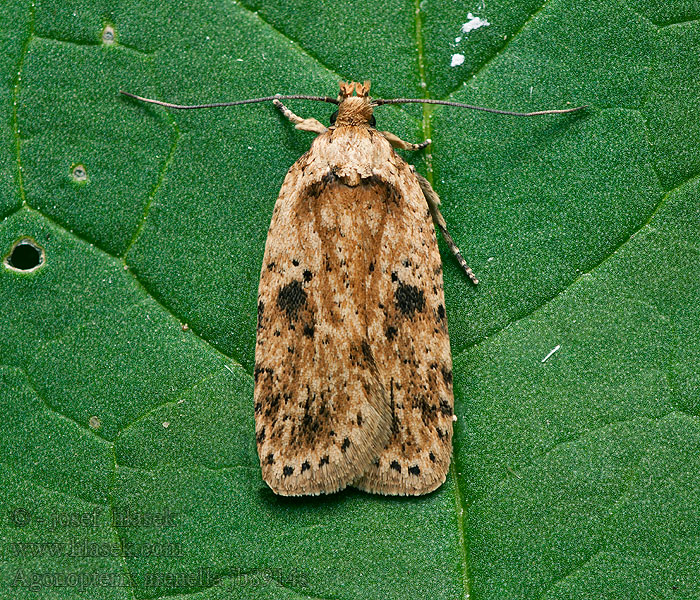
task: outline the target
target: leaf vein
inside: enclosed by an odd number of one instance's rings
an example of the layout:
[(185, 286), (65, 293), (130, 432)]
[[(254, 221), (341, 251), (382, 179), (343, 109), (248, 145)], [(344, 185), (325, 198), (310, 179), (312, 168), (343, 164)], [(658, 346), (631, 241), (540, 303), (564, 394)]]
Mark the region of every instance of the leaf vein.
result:
[(33, 1), (30, 5), (30, 12), (29, 29), (28, 34), (23, 44), (15, 73), (16, 73), (14, 81), (12, 96), (12, 129), (15, 140), (16, 168), (15, 174), (21, 205), (26, 205), (26, 196), (24, 186), (24, 179), (22, 162), (21, 157), (21, 139), (19, 127), (18, 110), (22, 71), (26, 57), (28, 53), (30, 43), (34, 39), (35, 35), (36, 8)]
[[(80, 234), (73, 231), (69, 230), (62, 224), (38, 210), (31, 207), (27, 206), (27, 210), (37, 213), (57, 228), (61, 229), (64, 233), (80, 241), (93, 247), (98, 251), (120, 263), (125, 272), (130, 274), (137, 286), (149, 297), (168, 314), (180, 323), (186, 323), (188, 320), (180, 316), (163, 301), (162, 301), (153, 293), (148, 288), (129, 267), (124, 258), (112, 254)], [(237, 357), (228, 355), (218, 348), (211, 342), (197, 332), (191, 325), (190, 329), (195, 336), (201, 340), (215, 352), (223, 357), (228, 361), (232, 361), (237, 367), (239, 367), (252, 378), (252, 374), (245, 370), (241, 362)]]
[(142, 232), (149, 214), (151, 207), (157, 193), (161, 186), (167, 172), (172, 164), (177, 147), (182, 135), (173, 117), (166, 110), (166, 115), (172, 126), (174, 134), (170, 149), (159, 172), (157, 179), (149, 195), (143, 210), (143, 214), (140, 222), (136, 228), (132, 237), (120, 257), (125, 257), (126, 255), (139, 238)]
[[(35, 35), (33, 39), (61, 44), (66, 44), (81, 47), (105, 47), (104, 43), (100, 41), (78, 41), (65, 38)], [(113, 46), (121, 47), (138, 54), (149, 57), (153, 56), (155, 53), (142, 50), (130, 45), (120, 42), (115, 42)]]
[(98, 434), (98, 433), (82, 423), (76, 420), (72, 417), (61, 412), (50, 404), (38, 390), (32, 381), (27, 370), (23, 367), (18, 367), (23, 373), (27, 383), (27, 385), (46, 408), (46, 409), (60, 418), (67, 421), (93, 436), (100, 442), (111, 446), (112, 442)]
[[(298, 41), (280, 30), (269, 21), (263, 17), (260, 13), (239, 0), (229, 0), (234, 4), (255, 17), (277, 35), (283, 38), (297, 50), (317, 64), (321, 68), (331, 74), (339, 80), (343, 80), (347, 78), (325, 63), (322, 59), (306, 48)], [(418, 123), (418, 120), (404, 109), (398, 106), (391, 106), (391, 108), (396, 110), (414, 122)]]
[(544, 600), (547, 593), (563, 582), (581, 571), (585, 568), (599, 556), (605, 553), (605, 550), (598, 550), (591, 555), (591, 556), (567, 573), (550, 583), (540, 595), (537, 600)]
[[(123, 550), (123, 543), (119, 530), (116, 526), (116, 514), (114, 498), (114, 492), (116, 488), (116, 478), (118, 465), (117, 464), (115, 447), (112, 444), (112, 479), (108, 493), (108, 505), (110, 513), (110, 527), (116, 540), (117, 547)], [(119, 554), (121, 559), (123, 572), (131, 585), (129, 589), (131, 593), (131, 597), (135, 599), (135, 590), (136, 586), (125, 555), (122, 550)]]
[(77, 494), (73, 494), (60, 490), (50, 488), (20, 473), (15, 465), (5, 461), (0, 461), (0, 465), (3, 465), (9, 469), (17, 478), (41, 489), (50, 494), (57, 494), (67, 498), (73, 499), (95, 507), (102, 507), (106, 505), (88, 499)]
[[(555, 300), (571, 288), (577, 284), (611, 259), (642, 230), (648, 227), (653, 218), (665, 204), (670, 194), (681, 186), (676, 187), (664, 193), (657, 204), (651, 211), (649, 216), (640, 226), (636, 228), (609, 253), (588, 269), (564, 285), (557, 291), (532, 308), (517, 314), (503, 325), (488, 331), (484, 337), (468, 345), (457, 354), (455, 360), (459, 359), (471, 349), (507, 329), (512, 325), (532, 315), (547, 305)], [(694, 180), (700, 178), (700, 173), (691, 179)], [(685, 185), (688, 181), (680, 185)]]
[[(225, 370), (227, 370), (228, 365), (224, 365), (221, 369), (213, 371), (190, 386), (180, 391), (177, 396), (170, 400), (154, 406), (150, 408), (122, 427), (117, 433), (116, 438), (120, 437), (123, 434), (138, 423), (147, 418), (152, 414), (164, 407), (178, 404), (179, 400), (185, 395), (211, 379), (217, 376)], [(248, 373), (241, 367), (241, 371), (248, 376)], [(122, 466), (130, 466), (128, 465), (119, 465)]]
[(527, 16), (520, 28), (511, 35), (508, 39), (504, 40), (498, 48), (496, 48), (492, 56), (483, 61), (481, 65), (472, 73), (457, 87), (449, 91), (441, 100), (450, 100), (454, 94), (465, 88), (470, 82), (474, 80), (497, 58), (507, 49), (514, 39), (516, 39), (523, 31), (542, 11), (551, 0), (544, 0), (541, 5)]
[(453, 479), (457, 522), (460, 545), (464, 591), (464, 599), (469, 600), (470, 596), (471, 580), (471, 576), (469, 562), (469, 555), (465, 533), (464, 514), (467, 510), (460, 491), (459, 485), (459, 481), (455, 464), (458, 456), (454, 456), (450, 467), (450, 471)]
[[(546, 458), (560, 447), (564, 445), (573, 443), (585, 438), (596, 435), (607, 428), (637, 421), (646, 420), (652, 422), (658, 422), (676, 413), (683, 412), (675, 409), (656, 417), (652, 416), (636, 416), (628, 419), (624, 419), (608, 422), (592, 429), (588, 429), (566, 437), (559, 440), (543, 452), (539, 454), (532, 456), (531, 460), (519, 466), (518, 471), (531, 467)], [(491, 486), (491, 489), (479, 497), (475, 498), (473, 503), (482, 502), (510, 479), (511, 475), (506, 475)]]

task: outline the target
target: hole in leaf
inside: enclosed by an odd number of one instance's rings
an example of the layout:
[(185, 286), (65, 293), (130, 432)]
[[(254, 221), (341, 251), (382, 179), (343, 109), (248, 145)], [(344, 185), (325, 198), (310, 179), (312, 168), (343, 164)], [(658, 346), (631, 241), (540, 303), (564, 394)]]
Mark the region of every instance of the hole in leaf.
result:
[(101, 422), (98, 416), (91, 416), (89, 420), (89, 426), (93, 429), (97, 429), (101, 427)]
[(102, 42), (106, 45), (110, 45), (115, 43), (116, 36), (114, 28), (110, 25), (106, 25), (103, 30), (102, 35)]
[(19, 240), (15, 243), (10, 252), (6, 257), (4, 263), (6, 267), (12, 270), (20, 272), (30, 272), (38, 268), (43, 265), (45, 258), (44, 250), (32, 239), (27, 237)]
[(85, 167), (81, 164), (77, 164), (72, 167), (72, 176), (75, 181), (79, 182), (83, 182), (87, 180), (87, 173)]

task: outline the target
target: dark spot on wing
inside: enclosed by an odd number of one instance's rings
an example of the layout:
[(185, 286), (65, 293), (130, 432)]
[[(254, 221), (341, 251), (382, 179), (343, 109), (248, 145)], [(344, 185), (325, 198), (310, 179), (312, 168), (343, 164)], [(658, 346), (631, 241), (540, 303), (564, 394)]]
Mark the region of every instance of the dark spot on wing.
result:
[(436, 458), (433, 452), (431, 451), (429, 454), (429, 459), (433, 462), (437, 461), (436, 460)]
[(270, 453), (266, 458), (266, 462), (268, 465), (272, 465), (274, 462), (274, 453)]
[(261, 444), (265, 439), (266, 433), (264, 425), (263, 427), (257, 435), (256, 440), (258, 444)]
[(445, 317), (445, 309), (443, 305), (440, 305), (437, 310), (438, 319), (442, 321)]
[(414, 465), (408, 469), (409, 474), (414, 475), (416, 476), (420, 474), (420, 469), (418, 465)]
[(279, 410), (280, 400), (281, 399), (280, 394), (269, 394), (264, 400), (264, 404), (266, 405), (265, 416), (275, 418)]
[(336, 172), (336, 168), (335, 167), (331, 167), (331, 169), (325, 174), (321, 180), (322, 185), (323, 184), (328, 185), (334, 182), (338, 179)]
[(306, 461), (302, 464), (301, 469), (302, 473), (307, 470), (310, 469), (310, 465), (308, 461)]
[(345, 437), (343, 442), (341, 446), (341, 451), (345, 452), (350, 445), (350, 441), (349, 438)]
[(315, 328), (314, 324), (308, 325), (310, 324), (306, 324), (304, 327), (303, 334), (309, 338), (313, 338), (314, 336)]
[(393, 326), (389, 326), (386, 330), (385, 334), (387, 339), (391, 341), (396, 337), (397, 333), (397, 329)]
[(437, 416), (437, 406), (430, 403), (428, 399), (422, 394), (418, 394), (413, 398), (412, 407), (420, 410), (423, 423), (426, 425), (435, 420)]
[(441, 413), (446, 416), (452, 416), (453, 412), (452, 408), (449, 403), (446, 399), (441, 399), (439, 403), (439, 408)]
[(261, 326), (261, 323), (264, 312), (264, 303), (260, 300), (258, 304), (257, 320), (258, 318), (257, 324), (258, 330)]
[(410, 318), (416, 312), (422, 312), (425, 305), (424, 292), (416, 287), (400, 282), (395, 292), (395, 298), (396, 304), (400, 311), (406, 316)]
[(398, 461), (395, 460), (391, 462), (390, 467), (390, 468), (395, 470), (400, 473), (401, 471), (401, 466), (398, 462)]
[(399, 422), (398, 418), (396, 414), (396, 406), (394, 398), (394, 381), (392, 377), (390, 380), (390, 409), (392, 417), (392, 435), (396, 436), (399, 432)]
[(383, 183), (381, 179), (375, 174), (374, 173), (370, 175), (362, 178), (362, 184), (365, 185), (369, 186), (382, 185)]
[(366, 364), (372, 368), (376, 368), (375, 359), (372, 352), (371, 348), (367, 342), (368, 341), (363, 341), (361, 345), (362, 354)]
[(280, 309), (286, 311), (288, 319), (291, 321), (296, 319), (298, 314), (299, 309), (303, 307), (306, 303), (307, 296), (305, 292), (302, 288), (302, 283), (299, 281), (293, 281), (280, 288), (277, 298), (277, 304)]
[(329, 464), (329, 456), (327, 455), (320, 459), (319, 466), (319, 467)]
[(283, 475), (286, 477), (292, 475), (294, 471), (294, 467), (288, 465), (283, 468)]
[(442, 375), (446, 385), (448, 386), (452, 385), (453, 379), (452, 372), (451, 370), (444, 367), (442, 367), (441, 372), (442, 370)]
[(293, 259), (292, 262), (293, 266), (298, 266), (300, 264), (298, 260), (297, 259)]
[(303, 273), (303, 278), (306, 283), (310, 282), (313, 276), (311, 272), (312, 271), (306, 270)]

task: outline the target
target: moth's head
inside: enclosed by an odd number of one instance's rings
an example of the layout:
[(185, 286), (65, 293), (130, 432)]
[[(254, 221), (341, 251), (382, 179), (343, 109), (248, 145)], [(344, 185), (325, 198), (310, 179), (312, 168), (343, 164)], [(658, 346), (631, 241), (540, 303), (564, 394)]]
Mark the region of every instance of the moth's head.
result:
[[(340, 126), (362, 126), (375, 127), (376, 123), (373, 114), (373, 107), (369, 96), (370, 82), (366, 81), (362, 84), (355, 82), (340, 82), (340, 92), (338, 97), (339, 105), (338, 109), (331, 117), (331, 125)], [(353, 91), (357, 91), (357, 95), (353, 96)]]

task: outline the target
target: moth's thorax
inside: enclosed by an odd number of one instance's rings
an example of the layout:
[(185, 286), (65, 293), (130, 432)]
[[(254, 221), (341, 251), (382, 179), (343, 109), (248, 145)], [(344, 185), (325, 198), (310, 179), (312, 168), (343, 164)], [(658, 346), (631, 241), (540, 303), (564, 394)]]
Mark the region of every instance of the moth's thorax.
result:
[(310, 150), (304, 158), (302, 166), (306, 184), (311, 185), (327, 181), (330, 172), (341, 183), (351, 186), (359, 185), (362, 180), (376, 176), (388, 181), (404, 168), (405, 164), (394, 152), (390, 144), (382, 134), (368, 125), (364, 126), (341, 124), (337, 123), (315, 139)]
[(369, 126), (373, 113), (373, 109), (370, 103), (369, 97), (351, 96), (346, 98), (340, 103), (335, 123), (336, 125), (357, 126)]

